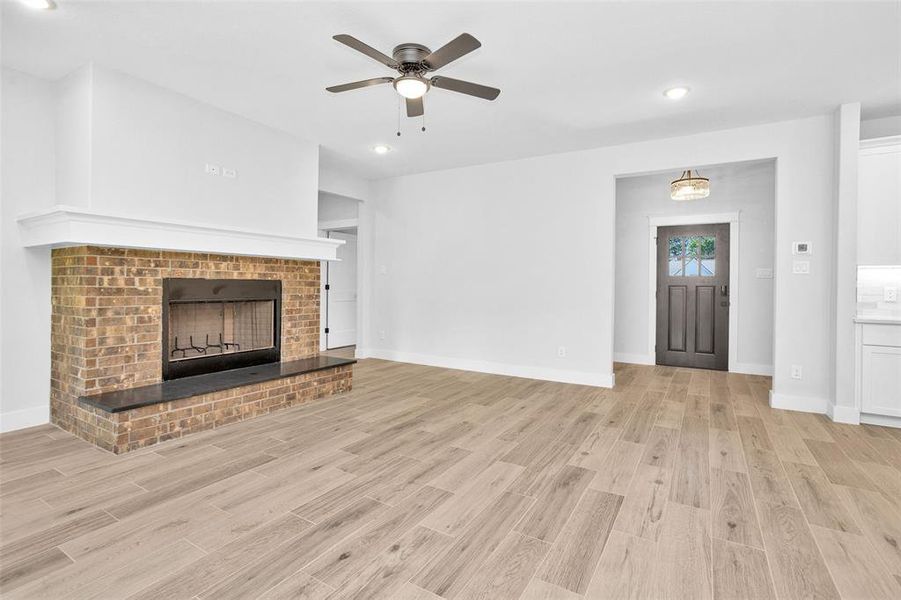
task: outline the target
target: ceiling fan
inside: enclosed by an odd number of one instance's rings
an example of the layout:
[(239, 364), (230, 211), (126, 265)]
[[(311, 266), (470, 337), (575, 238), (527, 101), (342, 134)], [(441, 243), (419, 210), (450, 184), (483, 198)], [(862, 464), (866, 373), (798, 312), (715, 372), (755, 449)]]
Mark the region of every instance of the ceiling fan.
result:
[(370, 57), (390, 68), (398, 71), (399, 77), (379, 77), (325, 88), (328, 92), (337, 93), (377, 85), (392, 83), (396, 91), (405, 98), (407, 117), (415, 117), (424, 115), (423, 97), (431, 87), (452, 91), (489, 100), (495, 100), (500, 93), (499, 89), (461, 80), (440, 76), (427, 77), (428, 73), (436, 70), (479, 48), (482, 44), (469, 33), (464, 33), (434, 52), (424, 45), (413, 43), (404, 43), (395, 47), (390, 57), (370, 46), (347, 34), (334, 35), (333, 39)]

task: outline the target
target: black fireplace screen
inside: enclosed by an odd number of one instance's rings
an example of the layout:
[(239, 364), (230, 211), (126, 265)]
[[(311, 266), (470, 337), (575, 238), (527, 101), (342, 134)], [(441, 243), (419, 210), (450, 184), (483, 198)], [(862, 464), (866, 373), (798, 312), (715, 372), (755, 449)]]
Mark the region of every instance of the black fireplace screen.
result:
[(164, 284), (163, 321), (163, 379), (169, 379), (273, 362), (280, 360), (279, 327), (281, 295), (281, 283), (277, 281), (182, 279), (165, 279)]

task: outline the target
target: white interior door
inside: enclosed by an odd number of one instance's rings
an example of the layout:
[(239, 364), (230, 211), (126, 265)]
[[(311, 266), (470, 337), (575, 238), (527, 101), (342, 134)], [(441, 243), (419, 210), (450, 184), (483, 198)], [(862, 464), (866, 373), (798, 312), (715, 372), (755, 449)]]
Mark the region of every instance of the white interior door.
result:
[(326, 326), (328, 330), (326, 337), (326, 347), (330, 349), (356, 344), (357, 294), (357, 235), (343, 232), (330, 232), (328, 237), (345, 240), (344, 244), (337, 249), (337, 256), (341, 261), (328, 262), (327, 275), (326, 303), (327, 307)]

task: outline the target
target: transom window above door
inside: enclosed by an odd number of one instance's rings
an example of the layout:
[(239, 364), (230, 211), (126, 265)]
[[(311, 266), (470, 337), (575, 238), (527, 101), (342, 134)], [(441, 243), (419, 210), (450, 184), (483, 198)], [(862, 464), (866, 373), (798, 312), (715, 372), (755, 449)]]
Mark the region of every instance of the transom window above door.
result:
[(711, 277), (715, 275), (715, 254), (716, 238), (705, 236), (687, 236), (683, 237), (672, 237), (668, 239), (669, 276), (693, 276)]

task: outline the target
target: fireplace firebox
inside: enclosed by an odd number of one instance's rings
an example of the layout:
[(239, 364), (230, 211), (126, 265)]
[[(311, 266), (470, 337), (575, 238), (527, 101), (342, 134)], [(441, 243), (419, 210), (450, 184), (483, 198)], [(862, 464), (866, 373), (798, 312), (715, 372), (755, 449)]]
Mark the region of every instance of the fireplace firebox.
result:
[(281, 282), (276, 280), (230, 280), (167, 278), (163, 280), (162, 331), (162, 373), (165, 380), (216, 372), (280, 361)]

